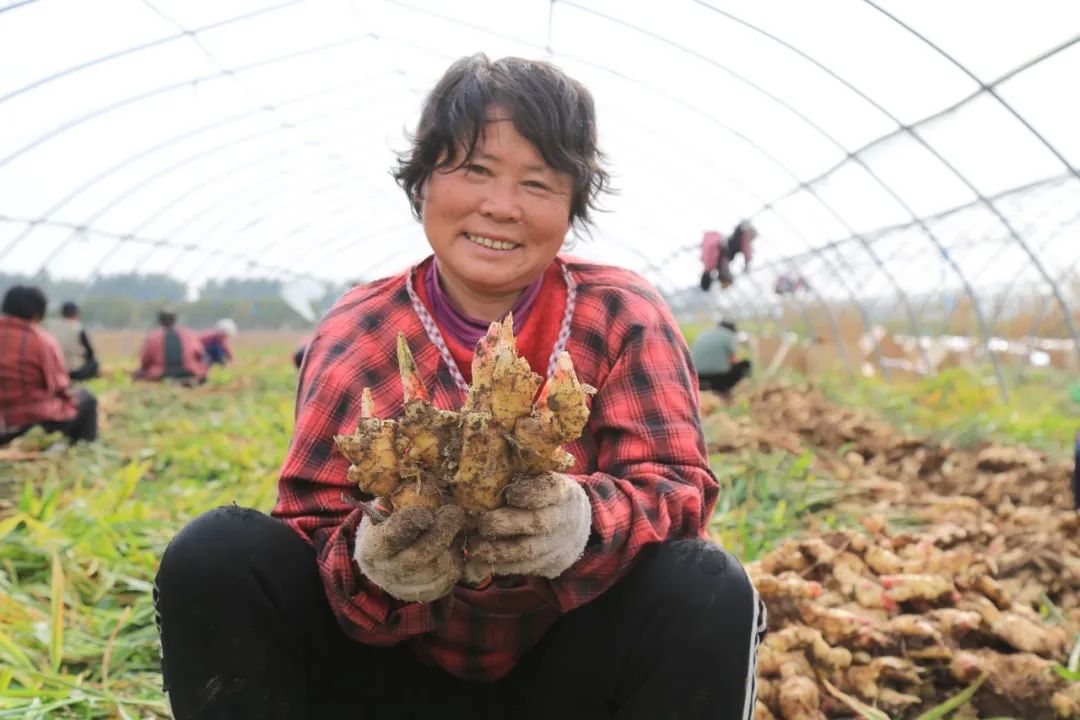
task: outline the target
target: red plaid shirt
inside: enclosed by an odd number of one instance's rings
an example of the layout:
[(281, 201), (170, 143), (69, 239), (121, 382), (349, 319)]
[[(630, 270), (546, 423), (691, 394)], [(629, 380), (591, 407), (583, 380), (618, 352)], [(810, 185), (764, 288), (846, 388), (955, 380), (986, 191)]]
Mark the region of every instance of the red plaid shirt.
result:
[[(140, 379), (157, 380), (162, 378), (166, 370), (165, 345), (165, 327), (160, 327), (150, 332), (144, 341), (140, 354), (140, 367), (136, 374)], [(205, 361), (203, 345), (198, 335), (189, 329), (178, 326), (173, 326), (181, 341), (182, 363), (183, 367), (198, 377), (205, 377), (208, 371)]]
[[(332, 435), (351, 433), (358, 422), (361, 388), (371, 387), (377, 416), (400, 416), (402, 396), (394, 350), (397, 331), (404, 331), (435, 406), (458, 409), (466, 400), (414, 311), (406, 287), (407, 273), (352, 289), (324, 318), (312, 339), (298, 388), (295, 431), (281, 472), (278, 501), (272, 513), (313, 544), (330, 604), (346, 634), (362, 644), (389, 645), (407, 641), (420, 656), (467, 680), (491, 680), (504, 676), (559, 617), (599, 596), (626, 573), (643, 547), (669, 539), (703, 536), (719, 490), (710, 470), (698, 410), (698, 398), (686, 344), (660, 296), (643, 278), (627, 270), (565, 259), (578, 290), (568, 348), (580, 380), (597, 387), (584, 437), (567, 447), (577, 460), (572, 472), (591, 498), (593, 530), (583, 556), (558, 578), (499, 579), (482, 589), (458, 585), (449, 596), (428, 604), (393, 599), (361, 574), (352, 557), (360, 512), (341, 500), (343, 492), (359, 497), (359, 491), (345, 479), (348, 461), (333, 449)], [(538, 322), (544, 306), (537, 304), (527, 323)]]
[(46, 421), (63, 421), (72, 419), (76, 413), (76, 403), (70, 392), (70, 381), (58, 342), (37, 324), (13, 316), (3, 315), (0, 319), (0, 435), (31, 425)]

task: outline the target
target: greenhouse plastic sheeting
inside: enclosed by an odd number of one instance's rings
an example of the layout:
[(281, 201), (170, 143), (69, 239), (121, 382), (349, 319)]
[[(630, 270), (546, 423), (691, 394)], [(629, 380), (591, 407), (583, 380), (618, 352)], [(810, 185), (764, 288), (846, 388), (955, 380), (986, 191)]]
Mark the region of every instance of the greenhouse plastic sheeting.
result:
[(196, 287), (210, 278), (229, 276), (309, 277), (339, 282), (377, 277), (424, 256), (428, 247), (389, 171), (418, 115), (421, 98), (453, 59), (476, 51), (550, 59), (588, 85), (597, 100), (600, 136), (619, 192), (607, 198), (591, 234), (574, 240), (573, 252), (638, 269), (671, 297), (690, 298), (700, 272), (698, 242), (706, 229), (726, 231), (750, 217), (760, 232), (752, 268), (731, 292), (708, 301), (736, 313), (777, 304), (772, 288), (780, 274), (804, 277), (812, 290), (803, 303), (858, 302), (863, 309), (906, 303), (911, 311), (928, 293), (985, 298), (1009, 293), (1042, 294), (1060, 306), (1074, 304), (1080, 255), (1080, 98), (1080, 4), (1055, 0), (1024, 3), (829, 0), (756, 2), (548, 0), (197, 2), (185, 0), (7, 1), (0, 10), (0, 271), (87, 279), (122, 272), (168, 272)]

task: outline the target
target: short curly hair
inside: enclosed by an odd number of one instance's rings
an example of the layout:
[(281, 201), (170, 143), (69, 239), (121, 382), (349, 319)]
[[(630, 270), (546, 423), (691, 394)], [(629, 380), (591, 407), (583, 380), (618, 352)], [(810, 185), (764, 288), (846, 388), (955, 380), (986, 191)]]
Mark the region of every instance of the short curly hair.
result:
[(517, 131), (536, 147), (547, 164), (553, 169), (569, 174), (573, 180), (569, 220), (583, 230), (591, 222), (590, 211), (596, 211), (599, 196), (610, 189), (610, 176), (603, 166), (605, 157), (598, 147), (594, 101), (589, 90), (551, 63), (514, 57), (492, 61), (482, 52), (456, 60), (426, 97), (415, 134), (411, 138), (411, 147), (399, 155), (394, 177), (409, 198), (415, 216), (419, 219), (421, 212), (421, 189), (434, 171), (457, 169), (470, 162), (483, 131), (487, 110), (493, 103), (506, 108)]

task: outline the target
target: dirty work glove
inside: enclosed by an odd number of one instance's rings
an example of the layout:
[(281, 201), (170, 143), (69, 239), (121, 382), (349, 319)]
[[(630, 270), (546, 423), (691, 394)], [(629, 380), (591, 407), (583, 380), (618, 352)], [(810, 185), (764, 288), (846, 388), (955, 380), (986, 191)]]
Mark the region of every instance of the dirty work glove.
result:
[(465, 514), (460, 506), (446, 505), (435, 510), (419, 507), (408, 507), (394, 512), (383, 522), (376, 524), (365, 514), (358, 528), (355, 549), (355, 558), (364, 575), (393, 597), (406, 601), (429, 602), (445, 596), (461, 576), (464, 560), (461, 538), (457, 537), (465, 522)]
[(579, 483), (568, 476), (556, 473), (547, 473), (533, 477), (520, 479), (508, 485), (505, 491), (506, 505), (479, 515), (476, 531), (468, 537), (465, 579), (471, 582), (479, 582), (491, 575), (537, 575), (550, 578), (557, 577), (582, 555), (591, 527), (591, 506), (587, 495)]

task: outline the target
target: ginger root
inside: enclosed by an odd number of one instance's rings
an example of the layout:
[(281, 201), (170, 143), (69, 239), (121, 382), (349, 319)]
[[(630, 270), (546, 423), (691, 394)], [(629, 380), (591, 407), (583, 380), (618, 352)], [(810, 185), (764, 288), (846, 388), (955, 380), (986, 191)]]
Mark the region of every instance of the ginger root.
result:
[(403, 333), (398, 335), (397, 354), (404, 404), (402, 415), (396, 420), (375, 418), (370, 388), (364, 388), (361, 398), (361, 418), (353, 434), (335, 436), (335, 446), (351, 463), (346, 475), (361, 491), (378, 497), (390, 510), (416, 506), (435, 508), (453, 502), (472, 514), (500, 507), (504, 488), (516, 477), (527, 477), (549, 472), (563, 472), (572, 467), (575, 459), (560, 446), (579, 438), (589, 417), (587, 398), (596, 390), (578, 381), (570, 355), (564, 352), (557, 357), (553, 374), (541, 388), (542, 378), (532, 371), (526, 358), (517, 355), (511, 314), (502, 322), (491, 323), (487, 333), (477, 344), (472, 363), (472, 380), (465, 405), (457, 412), (433, 407)]

